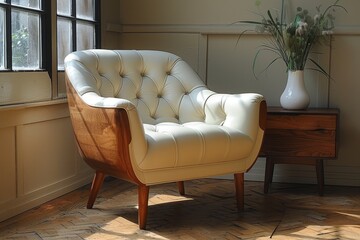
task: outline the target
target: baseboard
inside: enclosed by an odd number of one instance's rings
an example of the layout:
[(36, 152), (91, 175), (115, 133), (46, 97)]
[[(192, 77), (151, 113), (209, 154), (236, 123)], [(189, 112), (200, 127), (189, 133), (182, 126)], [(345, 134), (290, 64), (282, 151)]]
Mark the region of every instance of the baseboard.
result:
[(72, 191), (87, 184), (91, 183), (93, 176), (92, 172), (83, 172), (80, 176), (76, 176), (66, 179), (65, 179), (38, 191), (31, 193), (6, 202), (0, 205), (0, 222), (8, 219), (19, 214), (38, 206), (44, 203), (54, 199)]

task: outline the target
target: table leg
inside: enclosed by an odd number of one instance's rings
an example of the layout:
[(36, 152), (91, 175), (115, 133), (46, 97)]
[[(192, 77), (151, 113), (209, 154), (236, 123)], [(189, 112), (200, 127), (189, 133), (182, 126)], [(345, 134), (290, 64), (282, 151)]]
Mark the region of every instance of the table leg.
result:
[(265, 179), (264, 180), (264, 192), (265, 194), (268, 193), (269, 186), (272, 181), (274, 168), (274, 162), (272, 158), (268, 157), (266, 159)]
[(323, 195), (324, 183), (324, 172), (323, 163), (323, 159), (317, 159), (316, 162), (316, 169), (317, 179), (319, 195), (321, 196)]

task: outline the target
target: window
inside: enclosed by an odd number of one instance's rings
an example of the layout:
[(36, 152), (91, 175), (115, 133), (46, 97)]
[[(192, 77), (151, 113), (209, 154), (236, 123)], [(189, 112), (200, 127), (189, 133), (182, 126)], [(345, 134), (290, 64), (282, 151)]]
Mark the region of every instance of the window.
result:
[(45, 14), (43, 10), (44, 10), (40, 0), (0, 0), (0, 27), (1, 25), (0, 34), (0, 70), (38, 70), (43, 68), (42, 61), (42, 34), (41, 32), (43, 19)]
[[(67, 54), (73, 51), (99, 47), (99, 0), (0, 0), (0, 70), (10, 71), (27, 70), (49, 70), (56, 60), (58, 69), (63, 70), (63, 60)], [(57, 14), (57, 24), (51, 24), (53, 14)], [(56, 13), (52, 13), (51, 3), (56, 5)], [(53, 39), (57, 39), (57, 50), (52, 43)], [(56, 26), (57, 38), (52, 32)], [(57, 56), (55, 59), (51, 56)]]
[(98, 44), (97, 32), (98, 30), (98, 18), (96, 9), (98, 9), (97, 1), (93, 0), (57, 0), (57, 37), (58, 59), (58, 69), (60, 70), (64, 68), (64, 57), (72, 51), (96, 48)]

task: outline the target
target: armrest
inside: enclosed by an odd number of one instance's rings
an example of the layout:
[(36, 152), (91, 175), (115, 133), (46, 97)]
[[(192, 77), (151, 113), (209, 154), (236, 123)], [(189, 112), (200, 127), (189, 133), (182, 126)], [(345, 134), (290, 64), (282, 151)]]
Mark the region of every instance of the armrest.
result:
[(99, 96), (97, 93), (93, 92), (89, 92), (82, 95), (81, 98), (84, 102), (90, 106), (97, 108), (121, 108), (127, 111), (131, 111), (136, 107), (128, 100), (119, 98), (103, 97)]
[(245, 93), (243, 94), (215, 94), (209, 97), (205, 105), (206, 122), (213, 124), (217, 124), (237, 129), (255, 140), (258, 134), (259, 129), (265, 130), (266, 112), (266, 103), (264, 98), (262, 95), (254, 93)]

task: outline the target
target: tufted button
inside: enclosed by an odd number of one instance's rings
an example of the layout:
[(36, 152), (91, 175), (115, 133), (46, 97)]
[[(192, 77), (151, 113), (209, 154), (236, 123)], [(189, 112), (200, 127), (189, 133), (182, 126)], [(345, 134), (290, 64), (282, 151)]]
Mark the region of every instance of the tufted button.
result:
[(162, 98), (162, 96), (159, 92), (157, 96), (158, 98)]
[(147, 75), (143, 72), (139, 75), (141, 75), (141, 77), (145, 77)]
[(166, 73), (167, 75), (171, 75), (171, 71), (167, 71)]

